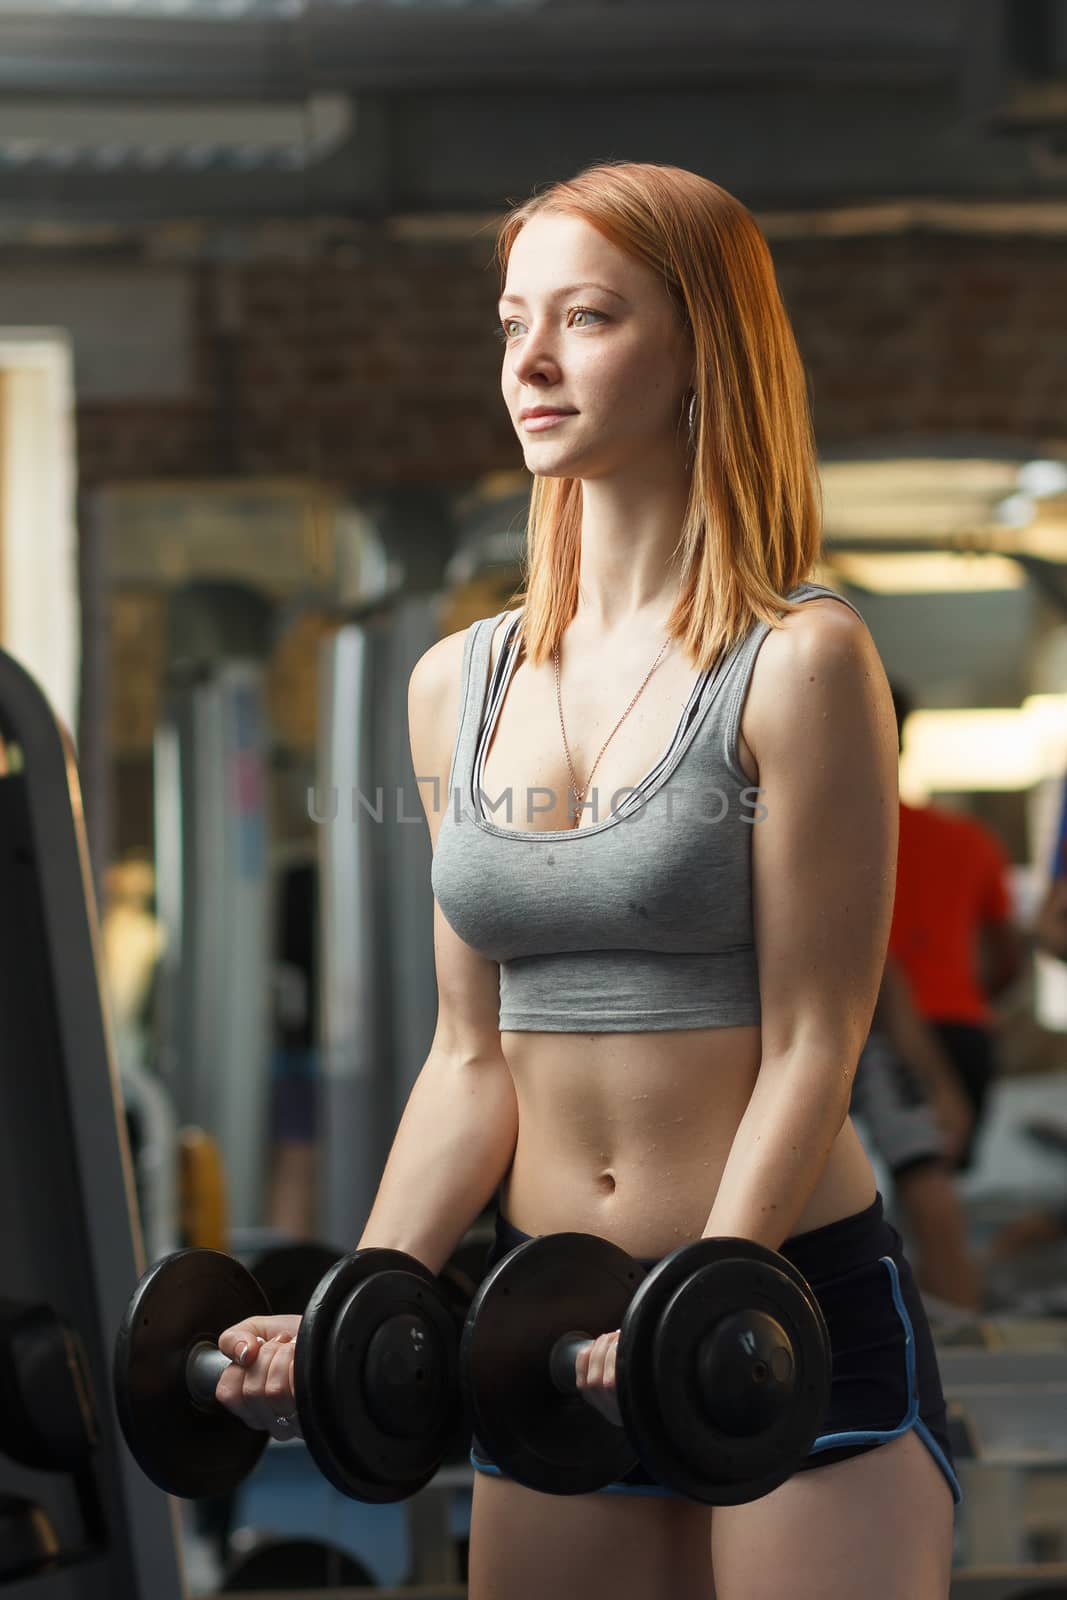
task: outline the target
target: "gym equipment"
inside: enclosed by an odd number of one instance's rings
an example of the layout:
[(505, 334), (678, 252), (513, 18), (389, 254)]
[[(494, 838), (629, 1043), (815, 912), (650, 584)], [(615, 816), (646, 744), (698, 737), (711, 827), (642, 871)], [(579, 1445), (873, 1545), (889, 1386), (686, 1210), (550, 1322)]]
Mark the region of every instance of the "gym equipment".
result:
[[(164, 710), (153, 742), (157, 904), (167, 938), (159, 969), (160, 1072), (171, 1091), (178, 1123), (205, 1129), (218, 1141), (225, 1173), (228, 1214), (236, 1228), (255, 1227), (264, 1212), (269, 1111), (269, 1012), (262, 999), (268, 993), (270, 961), (269, 879), (267, 857), (267, 774), (270, 737), (265, 699), (265, 664), (272, 649), (274, 610), (267, 596), (238, 584), (197, 579), (174, 591), (169, 605), (167, 678)], [(188, 1238), (190, 1246), (223, 1247), (215, 1203), (207, 1207), (203, 1225), (217, 1230)]]
[(528, 1487), (566, 1495), (591, 1492), (624, 1476), (638, 1464), (638, 1455), (626, 1435), (580, 1397), (575, 1390), (572, 1352), (569, 1386), (557, 1353), (566, 1341), (618, 1329), (644, 1272), (640, 1265), (622, 1249), (587, 1234), (554, 1234), (527, 1241), (508, 1254), (487, 1274), (472, 1301), (459, 1348), (462, 1382), (475, 1435), (501, 1469)]
[(138, 1214), (141, 1220), (146, 1260), (156, 1260), (178, 1248), (183, 1243), (200, 1242), (180, 1236), (180, 1209), (182, 1201), (179, 1166), (178, 1133), (171, 1096), (162, 1081), (136, 1058), (128, 1034), (124, 1041), (116, 1040), (117, 1053), (120, 1041), (126, 1044), (125, 1055), (119, 1054), (119, 1078), (134, 1177)]
[[(319, 1285), (305, 1310), (296, 1346), (294, 1379), (306, 1443), (321, 1472), (342, 1492), (365, 1501), (381, 1503), (409, 1498), (432, 1479), (454, 1443), (462, 1422), (457, 1329), (448, 1301), (428, 1267), (402, 1252), (366, 1248), (338, 1262)], [(306, 1408), (313, 1426), (304, 1423)]]
[[(295, 1381), (301, 1430), (313, 1459), (336, 1488), (351, 1497), (374, 1502), (398, 1501), (412, 1495), (434, 1475), (460, 1427), (457, 1332), (448, 1302), (428, 1268), (398, 1251), (363, 1250), (336, 1263), (316, 1289), (304, 1313), (295, 1350)], [(114, 1381), (118, 1416), (129, 1448), (147, 1476), (168, 1493), (192, 1499), (227, 1494), (255, 1468), (270, 1435), (250, 1428), (214, 1401), (215, 1388), (229, 1362), (216, 1345), (226, 1327), (272, 1310), (257, 1280), (238, 1262), (218, 1252), (186, 1250), (159, 1262), (143, 1276), (128, 1306), (115, 1346)]]
[(4, 1504), (0, 1509), (0, 1570), (6, 1580), (24, 1565), (43, 1572), (46, 1562), (69, 1571), (45, 1582), (46, 1589), (88, 1599), (177, 1600), (182, 1591), (176, 1532), (170, 1510), (126, 1456), (110, 1405), (91, 1406), (91, 1392), (105, 1396), (113, 1337), (142, 1260), (116, 1062), (103, 1013), (97, 920), (74, 746), (35, 683), (13, 659), (0, 650), (0, 1030), (5, 1067), (0, 1076), (0, 1268), (9, 1314), (0, 1365)]
[(709, 1504), (730, 1505), (762, 1498), (798, 1470), (817, 1436), (829, 1400), (831, 1373), (829, 1337), (820, 1307), (804, 1277), (786, 1258), (749, 1240), (713, 1238), (682, 1246), (656, 1266), (638, 1290), (624, 1320), (618, 1356), (620, 1405), (627, 1429), (652, 1475), (692, 1498)]
[(268, 1539), (231, 1565), (221, 1586), (221, 1593), (285, 1591), (346, 1587), (374, 1587), (374, 1578), (364, 1564), (349, 1552), (313, 1539)]
[(461, 1332), (479, 1283), (484, 1275), (486, 1260), (490, 1245), (490, 1238), (480, 1234), (476, 1229), (463, 1239), (441, 1270), (438, 1280), (450, 1303), (457, 1322), (457, 1331)]
[(48, 1471), (72, 1471), (83, 1465), (99, 1442), (99, 1428), (87, 1356), (81, 1339), (50, 1306), (0, 1299), (0, 1447), (9, 1457), (33, 1469)]
[[(320, 708), (315, 788), (307, 807), (318, 824), (318, 1018), (321, 1076), (317, 1085), (319, 1224), (328, 1238), (355, 1240), (361, 1236), (403, 1107), (430, 1049), (437, 1020), (430, 877), (431, 852), (408, 742), (406, 687), (415, 661), (440, 638), (439, 596), (410, 591), (365, 608), (323, 644), (320, 659)], [(393, 536), (405, 540), (401, 526), (390, 530), (390, 560), (394, 553)]]
[(953, 1568), (950, 1600), (1067, 1600), (1067, 1570), (1061, 1562), (1050, 1566), (1030, 1564), (1022, 1565)]
[(180, 1235), (185, 1247), (225, 1251), (230, 1232), (224, 1163), (218, 1141), (199, 1127), (187, 1124), (178, 1131), (177, 1141)]
[(347, 1252), (318, 1242), (295, 1242), (274, 1246), (258, 1255), (250, 1264), (252, 1274), (267, 1297), (273, 1312), (280, 1313), (302, 1314), (322, 1278)]
[[(1019, 1581), (974, 1593), (1011, 1599), (1037, 1585), (1036, 1575), (1028, 1584), (1022, 1563), (1033, 1563), (1042, 1548), (1062, 1550), (1065, 1520), (1059, 1504), (1045, 1490), (1067, 1467), (1067, 1319), (960, 1315), (949, 1324), (932, 1323), (954, 1447), (965, 1437), (965, 1448), (955, 1457), (964, 1493), (956, 1524), (957, 1546), (964, 1566), (977, 1571), (1019, 1568)], [(1058, 1571), (1061, 1588), (1067, 1574)]]
[[(502, 1470), (532, 1489), (561, 1494), (589, 1493), (625, 1475), (641, 1461), (657, 1479), (690, 1498), (710, 1504), (736, 1504), (764, 1496), (797, 1470), (815, 1438), (830, 1395), (829, 1339), (820, 1308), (804, 1278), (785, 1258), (748, 1240), (712, 1238), (680, 1247), (647, 1273), (620, 1248), (591, 1235), (555, 1233), (521, 1243), (489, 1272), (472, 1303), (461, 1343), (461, 1373), (476, 1436)], [(616, 1428), (582, 1398), (576, 1387), (575, 1362), (579, 1350), (599, 1334), (620, 1328), (616, 1374), (617, 1396), (625, 1427)]]
[(0, 1498), (0, 1583), (7, 1584), (51, 1570), (59, 1564), (60, 1545), (50, 1518), (44, 1509), (22, 1496), (3, 1494)]
[(214, 1401), (214, 1389), (229, 1360), (217, 1349), (217, 1338), (226, 1328), (251, 1316), (270, 1314), (270, 1304), (252, 1276), (237, 1262), (220, 1252), (192, 1249), (177, 1252), (151, 1267), (142, 1278), (130, 1302), (115, 1342), (114, 1385), (119, 1420), (129, 1448), (145, 1475), (167, 1493), (191, 1499), (231, 1492), (252, 1470), (270, 1441), (267, 1433), (252, 1430)]

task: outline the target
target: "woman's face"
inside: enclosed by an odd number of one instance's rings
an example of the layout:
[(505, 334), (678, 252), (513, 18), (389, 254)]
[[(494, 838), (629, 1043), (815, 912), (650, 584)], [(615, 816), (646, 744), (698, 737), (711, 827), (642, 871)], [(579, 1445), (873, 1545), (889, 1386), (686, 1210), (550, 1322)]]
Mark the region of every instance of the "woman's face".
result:
[[(658, 457), (683, 463), (687, 431), (678, 424), (692, 376), (692, 347), (666, 289), (649, 268), (619, 250), (587, 222), (572, 215), (540, 214), (523, 226), (512, 247), (500, 309), (503, 346), (502, 391), (531, 473), (551, 477), (600, 478), (634, 467), (635, 461)], [(566, 414), (547, 424), (521, 414), (536, 407), (557, 407)]]

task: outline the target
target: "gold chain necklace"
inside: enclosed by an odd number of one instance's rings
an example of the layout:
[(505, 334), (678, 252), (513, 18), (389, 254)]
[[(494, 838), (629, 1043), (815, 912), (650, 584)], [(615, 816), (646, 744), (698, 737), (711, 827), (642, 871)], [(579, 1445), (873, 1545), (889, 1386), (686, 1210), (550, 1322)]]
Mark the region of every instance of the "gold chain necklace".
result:
[(660, 650), (647, 675), (626, 709), (602, 746), (594, 762), (584, 787), (579, 788), (567, 740), (563, 717), (560, 686), (559, 655), (558, 646), (553, 648), (553, 656), (558, 709), (565, 753), (575, 795), (575, 817), (571, 826), (576, 829), (580, 827), (582, 806), (594, 773), (604, 750), (630, 712), (643, 691), (671, 642), (669, 637)]

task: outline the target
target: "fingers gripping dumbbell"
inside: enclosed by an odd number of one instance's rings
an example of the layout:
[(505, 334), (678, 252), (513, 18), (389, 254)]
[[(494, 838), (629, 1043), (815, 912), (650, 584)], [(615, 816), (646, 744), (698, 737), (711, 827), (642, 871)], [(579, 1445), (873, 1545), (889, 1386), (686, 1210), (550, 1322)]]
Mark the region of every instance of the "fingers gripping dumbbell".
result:
[[(317, 1466), (341, 1492), (364, 1501), (384, 1502), (406, 1499), (430, 1480), (454, 1441), (460, 1424), (457, 1326), (451, 1305), (430, 1270), (402, 1252), (369, 1248), (342, 1259), (325, 1274), (304, 1311), (294, 1355), (294, 1384), (301, 1431)], [(228, 1493), (250, 1473), (268, 1444), (268, 1434), (252, 1430), (215, 1401), (215, 1389), (229, 1362), (217, 1346), (224, 1329), (271, 1310), (258, 1281), (236, 1260), (211, 1250), (184, 1250), (164, 1259), (146, 1272), (129, 1304), (115, 1345), (114, 1378), (118, 1415), (128, 1446), (146, 1475), (167, 1493), (194, 1498)]]
[[(503, 1471), (530, 1488), (563, 1495), (590, 1492), (624, 1476), (642, 1461), (658, 1480), (688, 1497), (711, 1504), (735, 1504), (761, 1497), (795, 1472), (814, 1441), (829, 1397), (830, 1357), (826, 1326), (808, 1283), (785, 1257), (747, 1240), (713, 1239), (682, 1246), (648, 1273), (620, 1248), (588, 1234), (556, 1234), (530, 1240), (511, 1252), (487, 1275), (471, 1305), (461, 1344), (461, 1372), (476, 1436)], [(579, 1395), (574, 1364), (584, 1342), (619, 1327), (616, 1374), (617, 1397), (624, 1427), (615, 1427)]]

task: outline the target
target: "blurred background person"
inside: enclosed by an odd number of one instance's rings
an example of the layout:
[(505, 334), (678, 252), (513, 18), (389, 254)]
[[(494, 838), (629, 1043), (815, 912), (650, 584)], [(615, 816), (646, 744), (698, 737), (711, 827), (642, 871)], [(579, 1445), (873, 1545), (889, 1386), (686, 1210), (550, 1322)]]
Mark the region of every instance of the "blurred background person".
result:
[(890, 956), (887, 961), (870, 1034), (858, 1061), (850, 1110), (860, 1118), (860, 1130), (887, 1167), (893, 1182), (893, 1215), (907, 1234), (919, 1284), (925, 1294), (966, 1310), (979, 1310), (983, 1302), (982, 1272), (968, 1240), (966, 1217), (952, 1172), (970, 1137), (973, 1115), (951, 1059), (913, 1004), (906, 979)]
[[(1065, 779), (1058, 823), (1049, 865), (1049, 880), (1034, 923), (1033, 934), (1035, 945), (1045, 955), (1067, 965), (1067, 783)], [(996, 1230), (986, 1246), (985, 1261), (990, 1266), (1008, 1263), (1031, 1252), (1038, 1252), (1067, 1238), (1067, 1171), (1066, 1167), (1063, 1203), (1055, 1207), (1042, 1206), (1027, 1211)], [(1030, 1123), (1031, 1128), (1037, 1127), (1042, 1141), (1062, 1150), (1067, 1158), (1067, 1121), (1044, 1117)]]
[[(981, 1128), (989, 1089), (996, 1072), (996, 1017), (992, 1004), (1023, 973), (1024, 944), (1011, 919), (1008, 857), (997, 835), (980, 820), (934, 804), (915, 806), (901, 800), (896, 892), (888, 950), (906, 979), (916, 1011), (934, 1032), (957, 1075), (958, 1085), (970, 1106), (973, 1119), (965, 1139), (954, 1138), (951, 1151), (957, 1169), (968, 1169)], [(942, 1115), (958, 1128), (961, 1108), (952, 1088), (941, 1073), (935, 1086)], [(891, 684), (901, 753), (905, 720), (913, 707), (908, 691), (898, 683)]]

